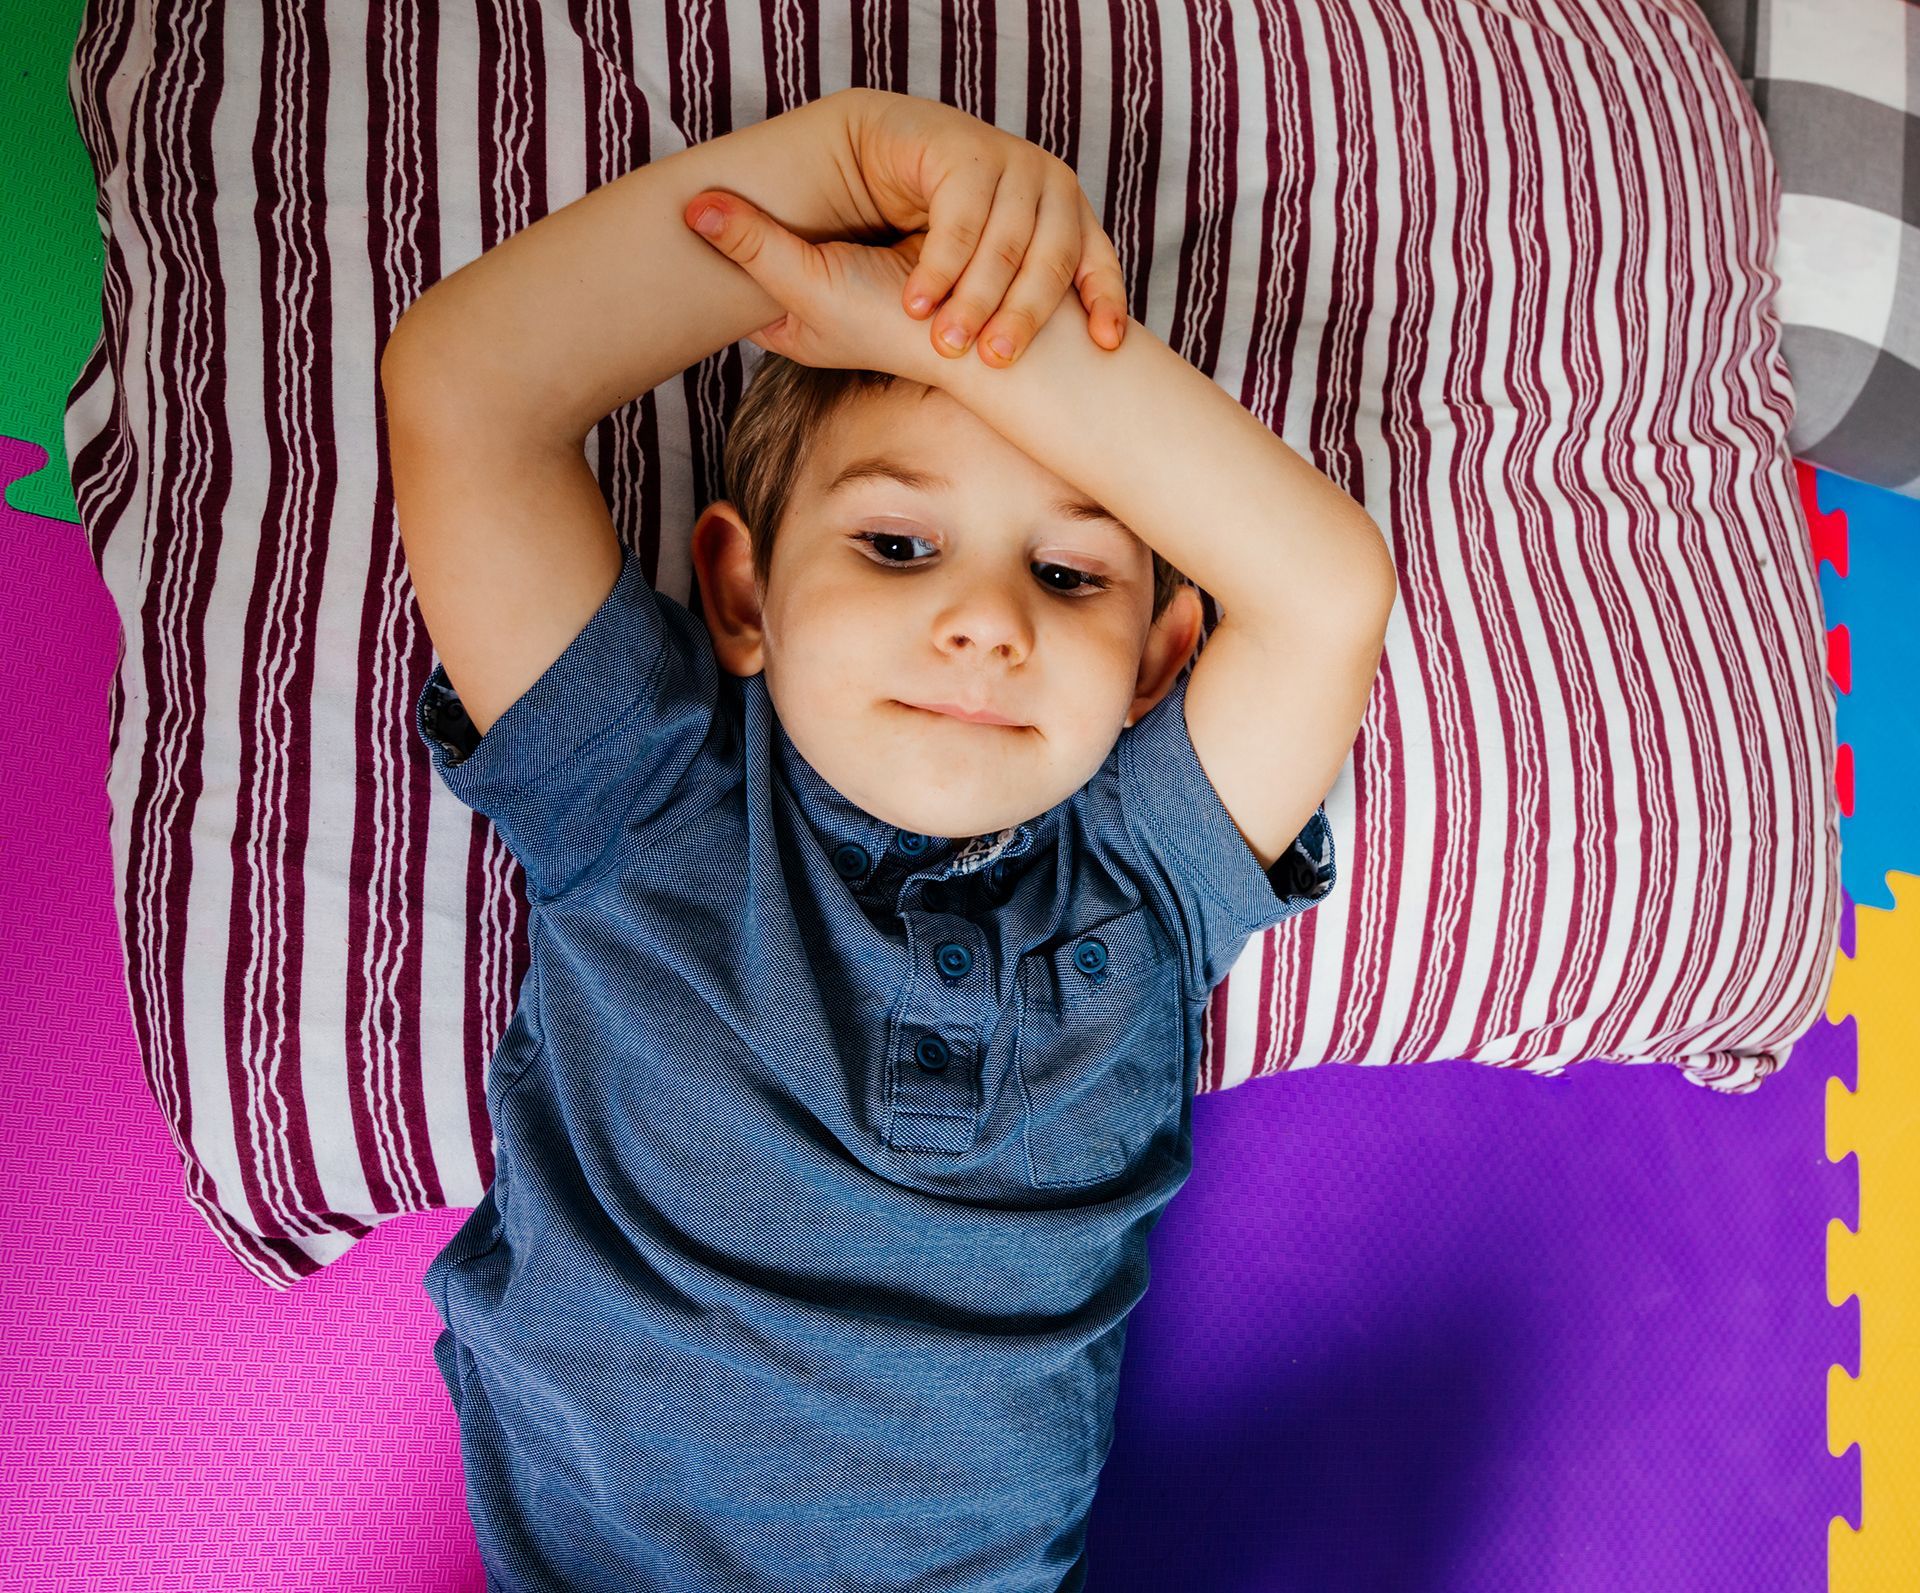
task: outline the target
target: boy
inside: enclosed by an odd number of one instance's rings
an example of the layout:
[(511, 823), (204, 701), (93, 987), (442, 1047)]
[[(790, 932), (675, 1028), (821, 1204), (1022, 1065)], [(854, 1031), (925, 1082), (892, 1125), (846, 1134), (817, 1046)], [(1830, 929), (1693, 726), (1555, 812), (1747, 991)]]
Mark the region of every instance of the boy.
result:
[[(638, 169), (511, 238), (424, 296), (383, 361), (398, 513), (414, 585), (440, 656), (417, 709), (436, 771), (459, 799), (490, 817), (528, 875), (533, 962), (488, 1077), (497, 1177), (424, 1280), (446, 1326), (434, 1350), (459, 1415), (470, 1506), (491, 1589), (1081, 1589), (1087, 1515), (1108, 1445), (1127, 1315), (1147, 1286), (1147, 1236), (1191, 1167), (1190, 1116), (1206, 998), (1253, 933), (1325, 897), (1335, 873), (1321, 801), (1357, 731), (1395, 589), (1382, 540), (1361, 509), (1141, 325), (1104, 340), (1060, 275), (1084, 248), (1083, 288), (1118, 271), (1062, 222), (1059, 185), (970, 117), (852, 90)], [(653, 593), (615, 532), (579, 444), (601, 415), (751, 331), (766, 359), (729, 435), (726, 500), (706, 507), (693, 533), (702, 618)], [(935, 194), (933, 230), (884, 248), (806, 241), (739, 196), (758, 192), (820, 238), (856, 227), (816, 193), (878, 170), (976, 169), (983, 146), (999, 175), (971, 253)], [(1014, 358), (949, 357), (931, 336), (953, 321), (987, 340), (1012, 326)], [(1201, 608), (1172, 559), (1229, 607), (1189, 675)], [(901, 304), (926, 286), (945, 304), (924, 333)], [(708, 243), (687, 229), (712, 202), (723, 224)]]

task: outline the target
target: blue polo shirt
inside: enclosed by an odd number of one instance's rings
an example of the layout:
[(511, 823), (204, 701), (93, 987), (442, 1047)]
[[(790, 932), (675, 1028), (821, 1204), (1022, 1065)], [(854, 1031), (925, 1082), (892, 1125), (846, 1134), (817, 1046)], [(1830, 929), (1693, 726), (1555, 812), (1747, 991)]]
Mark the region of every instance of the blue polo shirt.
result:
[(1191, 1167), (1190, 1119), (1206, 999), (1252, 935), (1325, 897), (1336, 871), (1323, 809), (1273, 869), (1263, 871), (1199, 766), (1184, 724), (1187, 672), (1071, 799), (997, 835), (951, 838), (901, 831), (848, 802), (799, 756), (774, 713), (763, 679), (725, 675), (698, 614), (651, 588), (630, 553), (610, 594), (552, 667), (479, 738), (437, 664), (415, 708), (436, 772), (458, 799), (489, 818), (527, 875), (531, 964), (486, 1079), (497, 1153), (495, 1182), (423, 1278), (445, 1326), (433, 1349), (459, 1416), (468, 1505), (492, 1590), (659, 1589), (1051, 1593), (1084, 1585), (1086, 1520), (1109, 1443), (1127, 1316), (1148, 1285), (1148, 1235)]

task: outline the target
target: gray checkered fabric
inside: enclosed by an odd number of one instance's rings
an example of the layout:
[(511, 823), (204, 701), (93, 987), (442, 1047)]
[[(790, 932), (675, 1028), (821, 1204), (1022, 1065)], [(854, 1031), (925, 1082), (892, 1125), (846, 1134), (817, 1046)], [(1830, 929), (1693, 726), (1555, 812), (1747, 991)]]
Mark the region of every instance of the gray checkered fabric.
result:
[(1789, 444), (1796, 456), (1814, 465), (1905, 494), (1920, 495), (1920, 5), (1910, 0), (1701, 0), (1701, 6), (1762, 115), (1781, 179), (1777, 309), (1798, 406)]

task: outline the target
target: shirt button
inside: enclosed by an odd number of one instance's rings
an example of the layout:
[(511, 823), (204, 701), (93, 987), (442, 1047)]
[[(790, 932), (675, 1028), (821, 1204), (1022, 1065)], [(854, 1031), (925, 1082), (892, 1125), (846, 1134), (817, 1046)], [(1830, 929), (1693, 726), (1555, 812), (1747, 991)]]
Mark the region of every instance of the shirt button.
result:
[(1098, 976), (1106, 967), (1108, 959), (1107, 947), (1098, 938), (1090, 937), (1080, 942), (1074, 951), (1074, 964), (1090, 976)]
[(930, 841), (928, 837), (916, 832), (900, 832), (896, 838), (896, 846), (905, 856), (916, 857), (920, 855), (928, 848)]
[(963, 976), (970, 970), (972, 959), (970, 951), (959, 943), (949, 942), (941, 945), (936, 952), (936, 960), (941, 972), (950, 979), (957, 979)]
[(867, 870), (869, 860), (865, 850), (855, 843), (847, 842), (836, 848), (833, 854), (833, 864), (840, 877), (850, 881), (858, 878)]
[(916, 1047), (916, 1059), (923, 1070), (937, 1073), (947, 1067), (951, 1054), (946, 1044), (936, 1035), (928, 1034), (920, 1039)]

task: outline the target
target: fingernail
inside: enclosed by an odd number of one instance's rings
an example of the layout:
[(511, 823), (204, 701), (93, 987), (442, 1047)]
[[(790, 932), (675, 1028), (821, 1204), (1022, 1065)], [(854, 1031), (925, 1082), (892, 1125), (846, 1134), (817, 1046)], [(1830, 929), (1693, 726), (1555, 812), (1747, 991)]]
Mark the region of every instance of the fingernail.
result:
[(930, 301), (926, 295), (915, 295), (910, 302), (910, 309), (916, 314), (924, 312), (928, 308)]
[(694, 219), (695, 230), (706, 236), (716, 236), (724, 227), (724, 215), (718, 208), (708, 207), (698, 213)]
[(967, 335), (963, 328), (951, 326), (942, 331), (942, 339), (948, 346), (956, 351), (964, 350), (967, 343)]
[(990, 347), (1000, 358), (1011, 361), (1013, 355), (1013, 346), (1010, 339), (1004, 336), (997, 336), (990, 340)]

